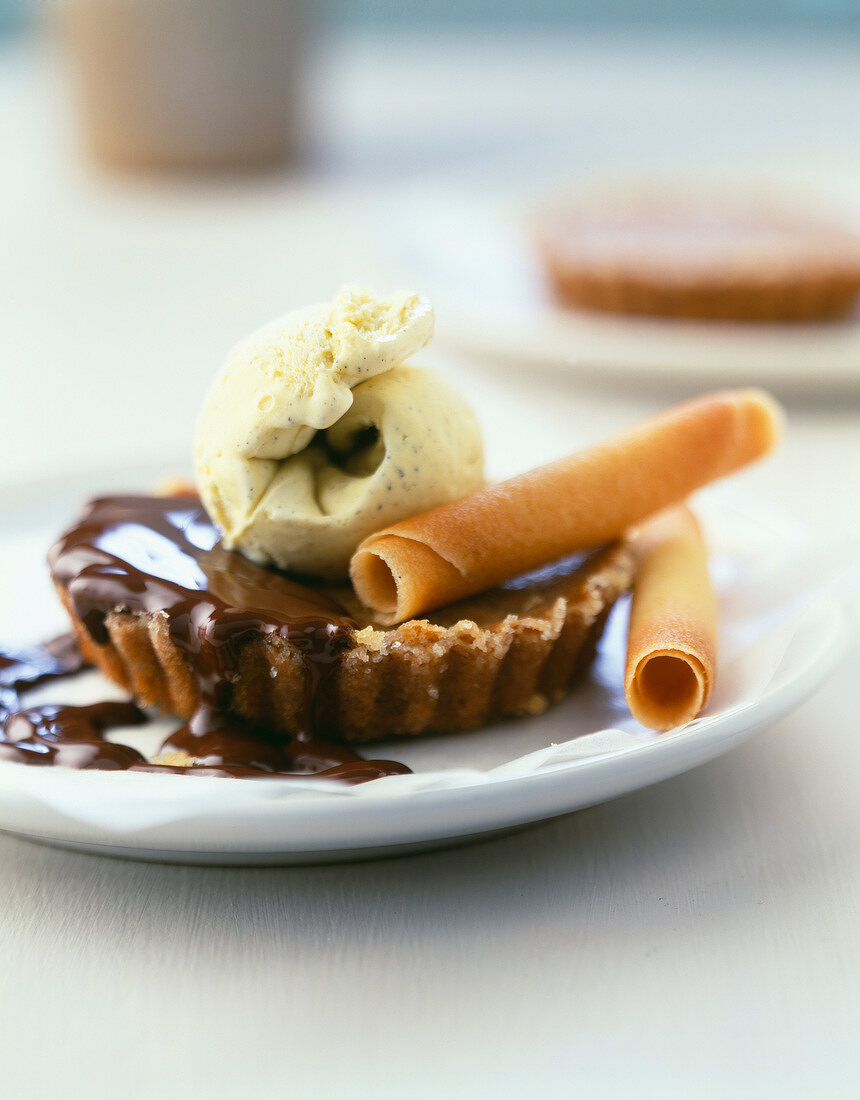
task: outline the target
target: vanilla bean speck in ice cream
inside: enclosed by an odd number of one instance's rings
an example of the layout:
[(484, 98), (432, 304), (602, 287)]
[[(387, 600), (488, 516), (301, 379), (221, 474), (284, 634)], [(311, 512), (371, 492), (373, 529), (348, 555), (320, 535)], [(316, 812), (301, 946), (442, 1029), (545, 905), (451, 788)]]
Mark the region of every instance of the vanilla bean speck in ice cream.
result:
[(407, 292), (380, 298), (365, 288), (344, 287), (331, 302), (292, 311), (238, 344), (229, 354), (208, 395), (198, 426), (195, 461), (197, 486), (208, 513), (223, 535), (224, 543), (256, 561), (330, 581), (346, 577), (349, 558), (359, 542), (375, 530), (475, 490), (483, 483), (483, 450), (478, 422), (462, 398), (431, 372), (405, 364), (432, 337), (434, 317), (428, 300)]

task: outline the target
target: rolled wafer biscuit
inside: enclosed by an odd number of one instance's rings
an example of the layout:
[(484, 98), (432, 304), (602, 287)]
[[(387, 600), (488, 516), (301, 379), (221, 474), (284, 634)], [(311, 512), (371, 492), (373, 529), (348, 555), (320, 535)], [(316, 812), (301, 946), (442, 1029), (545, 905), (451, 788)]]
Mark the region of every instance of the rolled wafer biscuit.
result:
[(683, 500), (694, 490), (770, 452), (779, 436), (782, 418), (780, 407), (763, 391), (745, 389), (708, 394), (679, 405), (613, 439), (380, 530), (360, 543), (350, 562), (350, 575), (357, 594), (387, 624), (403, 621), (487, 589), (569, 553), (603, 544), (657, 511)]
[(698, 523), (688, 508), (681, 506), (660, 513), (641, 528), (633, 542), (638, 564), (632, 602), (624, 683), (625, 695), (631, 712), (638, 721), (652, 729), (668, 730), (693, 719), (706, 706), (714, 684), (716, 656), (716, 601), (708, 574), (706, 549)]

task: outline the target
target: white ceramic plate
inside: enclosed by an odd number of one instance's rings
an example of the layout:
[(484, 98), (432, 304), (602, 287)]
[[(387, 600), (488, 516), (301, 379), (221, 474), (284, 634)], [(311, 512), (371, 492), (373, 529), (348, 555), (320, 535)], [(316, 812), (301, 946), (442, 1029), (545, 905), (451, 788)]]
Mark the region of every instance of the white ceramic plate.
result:
[[(106, 854), (182, 862), (281, 863), (362, 858), (462, 841), (527, 824), (606, 800), (674, 775), (718, 756), (793, 708), (820, 684), (847, 644), (853, 616), (844, 594), (855, 549), (810, 545), (785, 517), (764, 514), (761, 508), (741, 507), (722, 491), (703, 496), (703, 513), (714, 550), (713, 567), (721, 605), (720, 678), (708, 713), (686, 727), (661, 736), (646, 731), (628, 716), (620, 690), (625, 608), (614, 613), (593, 673), (561, 704), (539, 718), (502, 723), (468, 735), (430, 738), (375, 747), (374, 754), (403, 760), (416, 772), (354, 787), (261, 780), (248, 782), (191, 777), (36, 768), (0, 761), (0, 828), (30, 838)], [(8, 583), (0, 595), (0, 633), (5, 641), (33, 641), (65, 627), (43, 565), (45, 548), (87, 495), (123, 484), (130, 489), (151, 483), (151, 477), (121, 478), (115, 474), (0, 493), (0, 512), (7, 520), (0, 538), (0, 557)], [(33, 699), (76, 702), (118, 693), (95, 673), (75, 681), (59, 682), (32, 694)], [(145, 748), (163, 739), (170, 722), (163, 720), (147, 731), (118, 731), (116, 737)]]
[(420, 286), (435, 302), (439, 340), (482, 360), (538, 364), (581, 378), (629, 383), (686, 384), (691, 388), (714, 385), (755, 384), (777, 387), (784, 392), (813, 389), (818, 394), (860, 391), (860, 312), (848, 321), (819, 324), (761, 325), (662, 320), (578, 311), (555, 306), (533, 246), (527, 220), (536, 200), (525, 190), (483, 193), (467, 186), (411, 197), (388, 212), (386, 224), (394, 252), (409, 275), (410, 285)]

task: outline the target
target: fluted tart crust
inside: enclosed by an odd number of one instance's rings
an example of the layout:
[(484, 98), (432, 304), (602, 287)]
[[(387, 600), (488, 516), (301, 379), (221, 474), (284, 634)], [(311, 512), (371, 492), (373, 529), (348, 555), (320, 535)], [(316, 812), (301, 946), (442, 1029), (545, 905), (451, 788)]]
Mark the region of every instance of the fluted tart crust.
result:
[[(356, 744), (384, 738), (469, 730), (507, 716), (539, 713), (563, 696), (574, 679), (589, 666), (610, 609), (631, 584), (634, 563), (628, 546), (621, 541), (585, 558), (571, 558), (484, 594), (390, 629), (380, 627), (348, 588), (328, 590), (357, 624), (346, 649), (327, 671), (316, 697), (316, 726), (328, 735)], [(172, 639), (164, 613), (105, 609), (105, 644), (98, 644), (77, 614), (67, 588), (58, 583), (58, 593), (69, 614), (84, 657), (143, 704), (188, 719), (199, 705), (199, 688), (184, 655)], [(276, 634), (250, 638), (237, 656), (230, 709), (242, 717), (277, 732), (295, 733), (300, 722), (307, 676), (301, 655), (292, 642)]]

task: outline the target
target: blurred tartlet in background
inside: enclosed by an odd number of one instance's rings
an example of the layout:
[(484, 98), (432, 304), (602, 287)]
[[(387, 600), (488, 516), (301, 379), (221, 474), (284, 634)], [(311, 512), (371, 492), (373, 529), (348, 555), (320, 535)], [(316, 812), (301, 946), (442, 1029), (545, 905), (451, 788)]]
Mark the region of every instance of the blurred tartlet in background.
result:
[(594, 311), (676, 318), (746, 322), (814, 322), (844, 318), (854, 310), (860, 291), (860, 232), (824, 210), (779, 196), (733, 194), (725, 196), (690, 193), (632, 192), (546, 208), (535, 221), (536, 240), (550, 284), (559, 304)]

